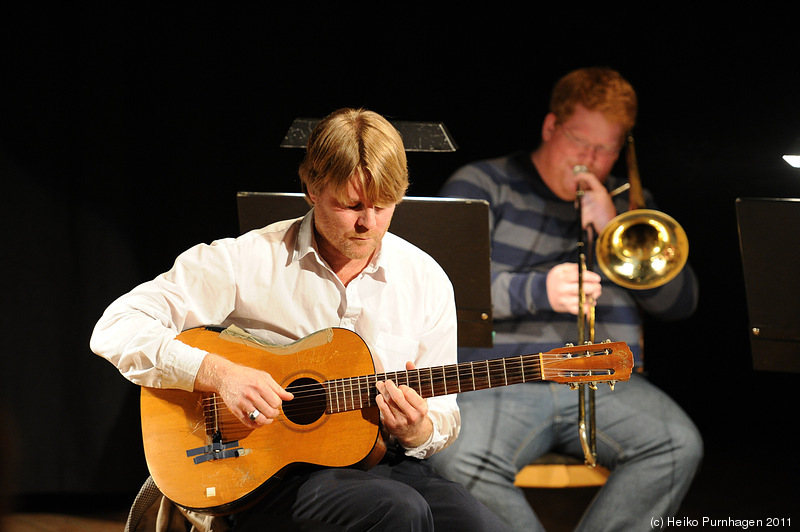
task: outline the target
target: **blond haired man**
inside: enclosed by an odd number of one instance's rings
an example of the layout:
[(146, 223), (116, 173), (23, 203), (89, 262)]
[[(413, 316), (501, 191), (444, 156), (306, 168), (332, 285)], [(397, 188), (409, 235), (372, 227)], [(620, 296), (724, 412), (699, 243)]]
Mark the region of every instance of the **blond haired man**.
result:
[[(91, 342), (92, 350), (114, 363), (126, 377), (139, 385), (216, 392), (242, 424), (255, 429), (275, 421), (283, 404), (294, 399), (270, 374), (182, 344), (174, 336), (186, 329), (209, 324), (236, 325), (272, 344), (286, 344), (328, 327), (342, 327), (358, 333), (369, 347), (377, 365), (387, 372), (456, 362), (456, 317), (452, 286), (442, 269), (424, 252), (388, 232), (394, 210), (408, 187), (407, 163), (400, 134), (382, 116), (366, 110), (342, 109), (321, 120), (310, 136), (305, 159), (299, 173), (311, 210), (304, 218), (279, 222), (244, 235), (194, 247), (180, 255), (170, 271), (139, 286), (110, 305), (96, 326)], [(258, 504), (227, 519), (235, 530), (434, 530), (502, 530), (498, 519), (459, 485), (435, 475), (424, 459), (453, 443), (460, 429), (459, 411), (454, 396), (422, 399), (413, 389), (387, 381), (377, 383), (377, 402), (389, 445), (384, 461), (367, 471), (354, 468), (318, 469), (288, 474), (277, 491), (272, 491)]]

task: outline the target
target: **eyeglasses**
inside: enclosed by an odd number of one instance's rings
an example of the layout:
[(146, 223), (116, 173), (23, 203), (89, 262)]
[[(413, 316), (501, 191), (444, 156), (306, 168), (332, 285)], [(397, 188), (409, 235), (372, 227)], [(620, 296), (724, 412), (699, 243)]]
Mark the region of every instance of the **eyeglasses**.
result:
[(620, 144), (592, 144), (576, 136), (571, 132), (567, 128), (563, 123), (557, 124), (560, 125), (566, 137), (577, 147), (586, 152), (594, 150), (597, 155), (604, 157), (613, 157), (617, 156), (621, 148)]

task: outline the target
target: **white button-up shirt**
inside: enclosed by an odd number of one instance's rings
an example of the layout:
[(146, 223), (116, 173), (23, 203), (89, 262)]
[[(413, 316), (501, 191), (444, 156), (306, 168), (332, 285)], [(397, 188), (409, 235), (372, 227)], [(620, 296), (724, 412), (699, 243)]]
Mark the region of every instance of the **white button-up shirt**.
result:
[[(233, 324), (270, 343), (283, 345), (328, 327), (343, 327), (359, 334), (384, 371), (403, 371), (409, 359), (419, 368), (457, 363), (456, 316), (453, 287), (441, 267), (427, 254), (391, 233), (386, 234), (374, 259), (358, 277), (345, 286), (315, 251), (312, 211), (303, 218), (283, 221), (238, 237), (195, 246), (179, 256), (171, 270), (139, 286), (110, 305), (96, 326), (91, 339), (91, 350), (113, 363), (126, 378), (142, 386), (192, 390), (197, 371), (206, 353), (174, 339), (179, 332), (196, 326)], [(428, 398), (429, 413), (435, 429), (425, 444), (405, 452), (411, 456), (426, 457), (450, 444), (460, 430), (460, 418), (455, 395)]]

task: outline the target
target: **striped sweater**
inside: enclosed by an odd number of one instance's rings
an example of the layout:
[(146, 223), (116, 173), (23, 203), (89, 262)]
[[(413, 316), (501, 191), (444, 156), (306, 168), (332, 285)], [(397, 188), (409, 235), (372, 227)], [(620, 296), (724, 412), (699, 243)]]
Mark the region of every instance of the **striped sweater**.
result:
[[(460, 361), (480, 360), (546, 351), (577, 340), (577, 316), (554, 312), (548, 301), (545, 285), (547, 272), (555, 265), (565, 262), (577, 262), (577, 216), (573, 202), (559, 199), (546, 187), (526, 152), (474, 163), (460, 169), (444, 184), (441, 196), (487, 200), (490, 204), (491, 254), (491, 286), (495, 335), (493, 348), (459, 348)], [(595, 268), (603, 277), (603, 292), (597, 302), (595, 340), (626, 341), (633, 352), (638, 370), (642, 370), (642, 311), (664, 321), (687, 318), (696, 308), (698, 296), (697, 279), (688, 263), (677, 277), (663, 286), (647, 290), (629, 290), (616, 285)], [(614, 198), (618, 213), (628, 210), (628, 193), (623, 193)], [(610, 175), (605, 185), (612, 190), (624, 182)], [(650, 193), (645, 190), (646, 208), (655, 208)]]

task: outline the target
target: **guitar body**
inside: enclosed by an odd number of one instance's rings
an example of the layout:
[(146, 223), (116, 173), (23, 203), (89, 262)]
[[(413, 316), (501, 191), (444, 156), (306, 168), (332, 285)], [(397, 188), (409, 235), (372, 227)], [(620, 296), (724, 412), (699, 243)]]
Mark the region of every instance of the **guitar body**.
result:
[[(170, 389), (142, 388), (141, 401), (143, 442), (148, 467), (156, 484), (165, 496), (177, 504), (189, 509), (217, 514), (231, 513), (253, 504), (277, 482), (289, 468), (306, 464), (329, 467), (353, 466), (362, 463), (366, 468), (377, 463), (385, 449), (380, 433), (378, 408), (372, 407), (330, 414), (311, 400), (308, 408), (299, 408), (306, 399), (297, 395), (294, 400), (284, 404), (284, 411), (272, 423), (254, 430), (246, 428), (214, 395)], [(281, 386), (292, 391), (293, 383), (306, 385), (357, 375), (374, 374), (375, 368), (368, 347), (356, 333), (343, 329), (324, 329), (288, 346), (264, 346), (236, 336), (231, 337), (209, 328), (185, 330), (177, 338), (186, 344), (217, 354), (237, 363), (269, 372)], [(304, 413), (300, 417), (285, 415), (290, 406)]]

